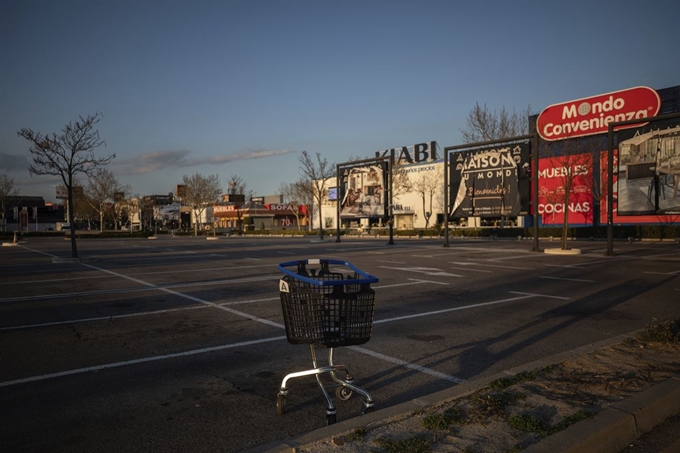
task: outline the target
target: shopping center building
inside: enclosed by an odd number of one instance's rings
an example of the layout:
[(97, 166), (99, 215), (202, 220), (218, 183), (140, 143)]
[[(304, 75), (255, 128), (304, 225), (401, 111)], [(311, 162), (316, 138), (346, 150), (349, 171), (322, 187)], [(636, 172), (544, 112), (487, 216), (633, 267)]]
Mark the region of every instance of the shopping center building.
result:
[[(680, 223), (680, 117), (663, 122), (646, 121), (664, 115), (680, 113), (680, 86), (659, 89), (635, 87), (552, 105), (528, 120), (536, 132), (539, 152), (538, 189), (534, 188), (529, 165), (513, 155), (514, 145), (500, 145), (490, 150), (497, 157), (505, 152), (517, 161), (516, 175), (526, 173), (526, 202), (516, 215), (495, 215), (479, 210), (480, 215), (463, 215), (477, 212), (473, 211), (451, 211), (458, 189), (449, 184), (450, 225), (466, 228), (533, 225), (533, 208), (538, 205), (539, 226), (562, 226), (566, 211), (569, 226), (576, 227), (604, 225), (607, 221), (606, 193), (607, 189), (608, 124), (635, 119), (642, 121), (616, 131), (616, 144), (621, 143), (620, 150), (614, 149), (613, 186), (614, 206), (613, 221), (615, 225), (636, 224), (665, 224)], [(431, 141), (423, 143), (375, 152), (376, 161), (358, 167), (352, 163), (341, 164), (340, 185), (335, 177), (326, 181), (327, 195), (321, 210), (324, 228), (336, 229), (338, 216), (342, 227), (366, 228), (386, 226), (391, 211), (396, 229), (422, 229), (443, 223), (445, 216), (445, 157), (447, 146)], [(393, 175), (393, 195), (391, 205), (387, 199), (389, 180), (379, 173), (386, 170), (382, 162), (393, 155), (399, 175)], [(456, 177), (455, 155), (450, 156), (449, 182)], [(318, 209), (314, 209), (313, 226), (319, 225)], [(480, 191), (469, 186), (470, 194)], [(565, 196), (566, 189), (569, 194), (567, 204)], [(503, 167), (503, 174), (508, 173), (507, 167)]]

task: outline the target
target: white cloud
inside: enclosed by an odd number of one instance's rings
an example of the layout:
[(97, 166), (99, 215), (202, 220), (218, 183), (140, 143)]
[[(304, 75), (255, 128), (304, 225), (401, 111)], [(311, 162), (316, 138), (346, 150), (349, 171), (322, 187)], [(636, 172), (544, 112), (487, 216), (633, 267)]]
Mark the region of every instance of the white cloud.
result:
[(235, 161), (249, 160), (281, 155), (290, 153), (295, 151), (287, 149), (280, 150), (249, 150), (238, 153), (213, 156), (207, 156), (191, 157), (192, 151), (188, 150), (172, 151), (153, 151), (141, 154), (134, 158), (122, 159), (114, 159), (110, 164), (120, 169), (116, 173), (129, 174), (142, 174), (170, 168), (177, 168), (190, 167), (202, 165), (217, 165)]

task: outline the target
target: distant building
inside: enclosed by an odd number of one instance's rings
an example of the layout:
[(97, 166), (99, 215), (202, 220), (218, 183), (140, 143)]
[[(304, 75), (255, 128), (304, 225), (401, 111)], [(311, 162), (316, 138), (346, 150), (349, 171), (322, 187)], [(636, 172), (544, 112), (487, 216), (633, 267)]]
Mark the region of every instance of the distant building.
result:
[(4, 199), (4, 205), (5, 218), (0, 220), (0, 231), (5, 231), (9, 232), (18, 231), (36, 231), (55, 230), (58, 223), (64, 222), (65, 216), (65, 210), (63, 205), (58, 205), (46, 204), (42, 196), (15, 196)]

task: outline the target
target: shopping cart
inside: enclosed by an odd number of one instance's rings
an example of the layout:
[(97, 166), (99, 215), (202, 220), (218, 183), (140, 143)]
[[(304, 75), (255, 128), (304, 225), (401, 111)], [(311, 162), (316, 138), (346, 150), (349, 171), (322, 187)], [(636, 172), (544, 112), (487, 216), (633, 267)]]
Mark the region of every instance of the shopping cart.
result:
[[(343, 401), (349, 400), (355, 391), (364, 397), (362, 415), (373, 411), (374, 403), (369, 393), (352, 384), (352, 379), (345, 365), (333, 364), (333, 348), (366, 343), (370, 339), (374, 315), (375, 291), (369, 287), (379, 279), (364, 272), (346, 261), (331, 259), (309, 259), (281, 263), (278, 268), (285, 274), (279, 283), (281, 303), (288, 341), (292, 344), (309, 344), (312, 358), (313, 369), (287, 374), (283, 380), (277, 396), (277, 412), (282, 415), (286, 412), (287, 382), (293, 378), (314, 375), (327, 401), (326, 420), (328, 425), (336, 422), (336, 410), (332, 400), (319, 375), (328, 373), (334, 384), (336, 397)], [(315, 346), (328, 347), (328, 366), (317, 366)], [(337, 376), (338, 371), (345, 372), (345, 380)], [(349, 270), (348, 275), (342, 273)]]

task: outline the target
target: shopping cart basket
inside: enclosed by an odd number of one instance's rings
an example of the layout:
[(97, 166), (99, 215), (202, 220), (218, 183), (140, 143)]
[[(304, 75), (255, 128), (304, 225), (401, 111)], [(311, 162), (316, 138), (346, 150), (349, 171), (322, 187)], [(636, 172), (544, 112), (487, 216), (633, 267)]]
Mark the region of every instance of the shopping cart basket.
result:
[[(375, 292), (369, 285), (378, 281), (377, 277), (367, 274), (346, 261), (331, 259), (309, 259), (281, 263), (278, 268), (285, 274), (279, 283), (280, 296), (287, 337), (290, 344), (309, 344), (312, 358), (313, 369), (287, 374), (283, 380), (277, 396), (277, 412), (282, 415), (286, 412), (287, 381), (293, 378), (314, 375), (327, 401), (326, 420), (329, 425), (336, 422), (336, 410), (332, 400), (319, 375), (328, 373), (334, 383), (336, 397), (345, 402), (356, 392), (364, 397), (362, 414), (373, 411), (374, 403), (369, 393), (352, 384), (352, 379), (345, 365), (333, 364), (333, 350), (337, 347), (364, 344), (370, 339), (374, 314)], [(315, 346), (328, 347), (328, 366), (317, 366)], [(345, 380), (337, 376), (338, 371), (345, 372)]]

